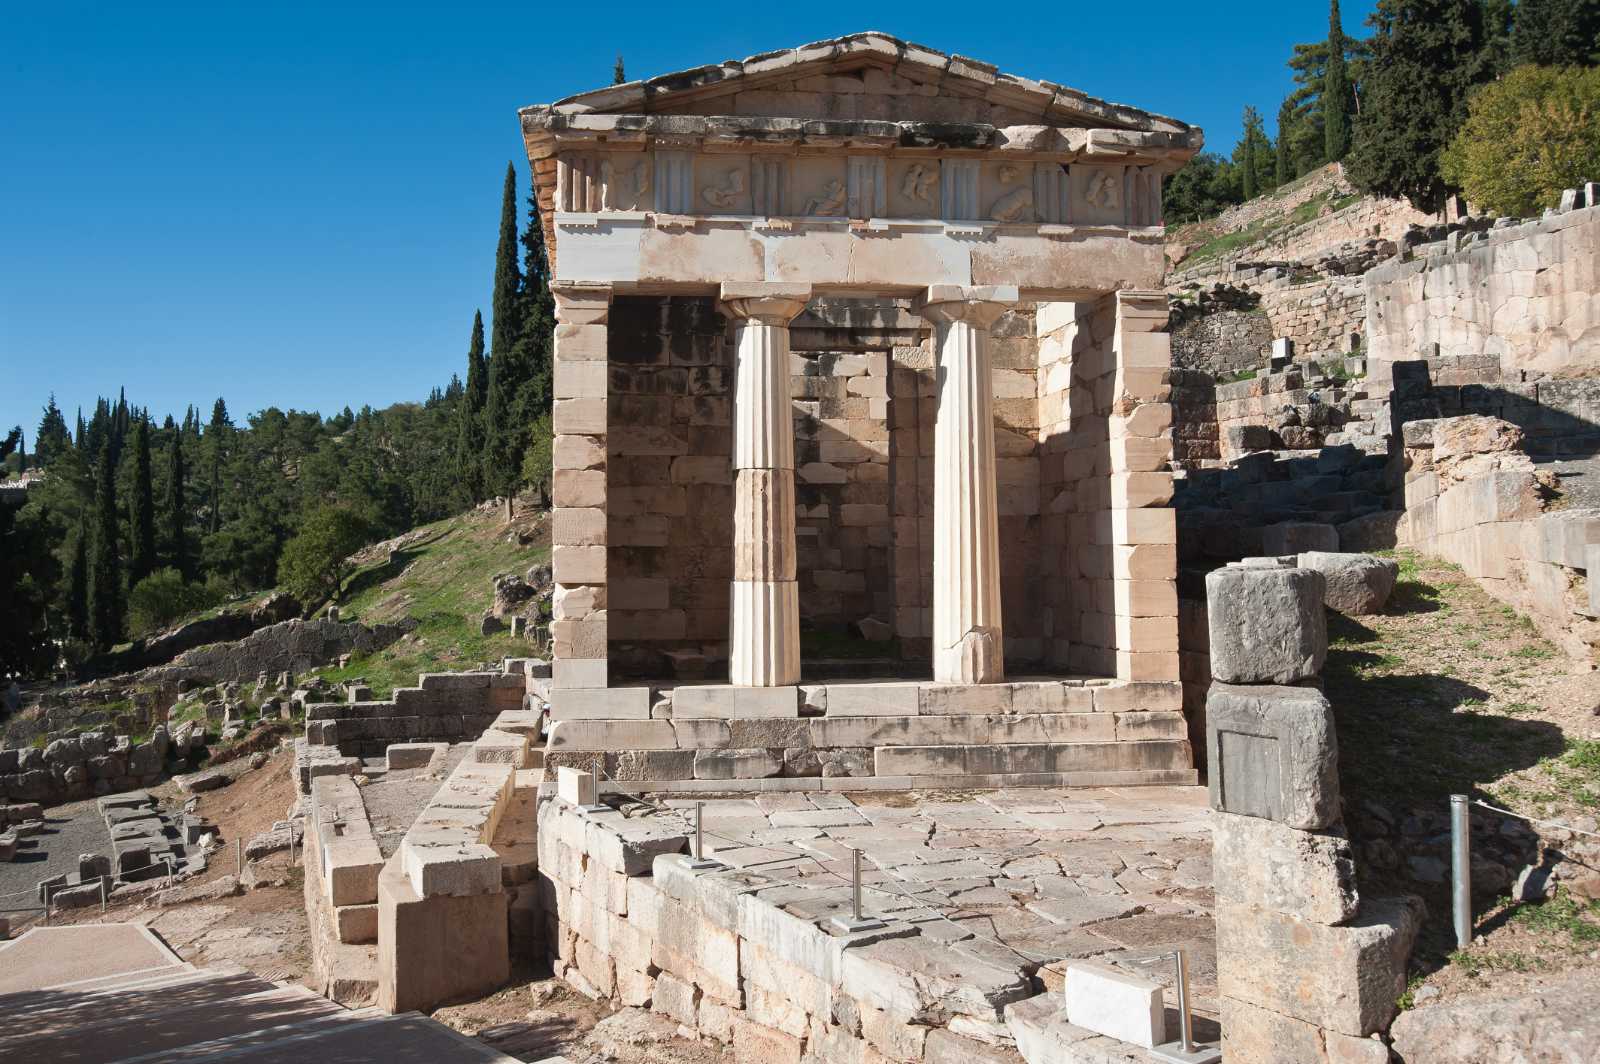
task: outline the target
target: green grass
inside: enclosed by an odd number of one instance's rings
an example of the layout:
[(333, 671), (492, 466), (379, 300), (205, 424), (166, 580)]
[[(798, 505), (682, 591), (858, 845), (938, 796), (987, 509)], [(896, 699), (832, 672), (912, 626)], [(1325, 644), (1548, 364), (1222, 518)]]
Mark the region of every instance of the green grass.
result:
[(1532, 930), (1555, 936), (1576, 947), (1587, 947), (1600, 941), (1600, 901), (1586, 901), (1575, 898), (1567, 890), (1558, 890), (1552, 897), (1540, 903), (1517, 906), (1513, 919)]

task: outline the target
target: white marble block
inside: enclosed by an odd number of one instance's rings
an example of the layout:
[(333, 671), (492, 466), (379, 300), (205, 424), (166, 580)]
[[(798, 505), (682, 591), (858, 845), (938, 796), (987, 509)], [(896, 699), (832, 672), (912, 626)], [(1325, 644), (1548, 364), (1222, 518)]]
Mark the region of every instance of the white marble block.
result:
[(1146, 1047), (1152, 1047), (1167, 1041), (1165, 1014), (1160, 984), (1124, 973), (1107, 965), (1081, 961), (1068, 966), (1064, 983), (1068, 1023), (1123, 1041)]
[(556, 768), (557, 796), (570, 804), (581, 806), (591, 806), (597, 804), (597, 782), (594, 774), (563, 766)]

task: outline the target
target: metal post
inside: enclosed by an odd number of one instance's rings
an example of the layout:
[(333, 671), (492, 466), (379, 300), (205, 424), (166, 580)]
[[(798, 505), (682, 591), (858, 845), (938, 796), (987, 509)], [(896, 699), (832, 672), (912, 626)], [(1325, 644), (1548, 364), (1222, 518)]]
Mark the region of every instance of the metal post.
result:
[(47, 884), (44, 888), (44, 902), (43, 925), (48, 927), (50, 923), (50, 909), (51, 885)]
[(1188, 1003), (1187, 984), (1187, 966), (1185, 953), (1182, 949), (1174, 950), (1177, 1002), (1180, 1032), (1180, 1047), (1183, 1052), (1190, 1053), (1194, 1051), (1192, 1021)]
[(289, 863), (292, 868), (296, 863), (296, 834), (292, 821), (289, 826)]
[(99, 880), (99, 890), (102, 913), (107, 912), (106, 877), (101, 876)]
[(1467, 795), (1453, 794), (1450, 798), (1450, 814), (1452, 845), (1452, 911), (1458, 949), (1467, 949), (1472, 943), (1473, 922), (1471, 904), (1470, 844), (1470, 825), (1468, 799)]
[(242, 877), (243, 856), (242, 855), (242, 837), (236, 840), (236, 875)]
[(883, 928), (887, 925), (881, 920), (864, 916), (862, 906), (861, 877), (861, 851), (857, 848), (852, 848), (851, 901), (850, 916), (835, 916), (831, 921), (835, 927), (847, 933), (852, 933)]
[(706, 857), (704, 851), (703, 813), (704, 802), (697, 801), (695, 805), (694, 822), (694, 831), (691, 858), (689, 862), (689, 869), (698, 871), (718, 869), (724, 867), (720, 862)]

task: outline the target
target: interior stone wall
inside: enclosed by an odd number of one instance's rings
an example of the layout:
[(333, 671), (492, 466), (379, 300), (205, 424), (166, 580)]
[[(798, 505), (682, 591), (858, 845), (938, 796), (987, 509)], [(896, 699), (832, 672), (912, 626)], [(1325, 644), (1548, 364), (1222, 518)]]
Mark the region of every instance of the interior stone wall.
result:
[(733, 349), (726, 321), (711, 298), (617, 296), (612, 305), (608, 335), (609, 373), (607, 471), (607, 594), (609, 653), (613, 675), (660, 674), (665, 666), (662, 651), (691, 650), (715, 659), (726, 659), (733, 555), (732, 426)]

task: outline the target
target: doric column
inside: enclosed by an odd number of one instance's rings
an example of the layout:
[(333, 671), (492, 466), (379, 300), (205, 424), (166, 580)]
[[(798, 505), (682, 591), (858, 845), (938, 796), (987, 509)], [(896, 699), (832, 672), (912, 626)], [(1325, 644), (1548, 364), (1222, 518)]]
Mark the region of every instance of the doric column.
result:
[(731, 592), (729, 669), (731, 684), (750, 686), (783, 686), (798, 683), (800, 672), (798, 587), (796, 577), (794, 449), (789, 357), (789, 322), (803, 310), (810, 297), (810, 285), (728, 282), (721, 289), (724, 313), (736, 320), (737, 349), (733, 409), (733, 464), (735, 472), (734, 569)]
[(916, 309), (934, 325), (938, 397), (935, 431), (934, 490), (933, 668), (935, 681), (950, 683), (999, 683), (1004, 678), (995, 458), (988, 330), (1019, 296), (1012, 286), (931, 286)]

